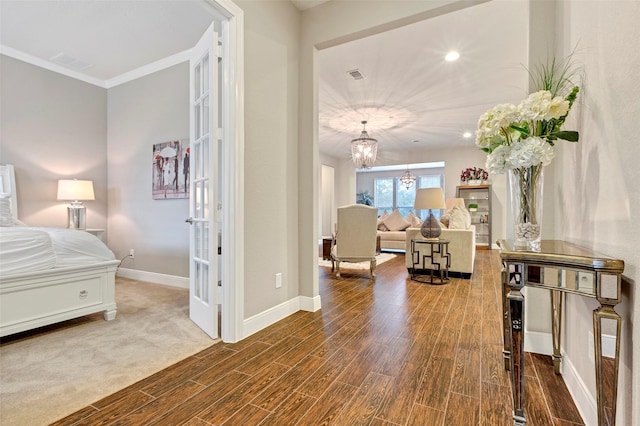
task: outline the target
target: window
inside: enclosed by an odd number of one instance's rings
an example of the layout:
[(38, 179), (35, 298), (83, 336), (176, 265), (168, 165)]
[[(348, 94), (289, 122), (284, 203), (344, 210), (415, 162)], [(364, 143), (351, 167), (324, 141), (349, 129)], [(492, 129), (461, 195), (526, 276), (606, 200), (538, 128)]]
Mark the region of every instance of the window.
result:
[(411, 211), (413, 210), (416, 192), (416, 186), (414, 185), (407, 189), (402, 183), (398, 177), (395, 180), (396, 186), (396, 207), (402, 215), (404, 217)]
[[(397, 208), (402, 215), (406, 216), (409, 212), (413, 210), (416, 192), (416, 184), (407, 189), (402, 183), (399, 178), (391, 177), (389, 178), (378, 178), (374, 179), (374, 204), (378, 209), (378, 216), (382, 215), (385, 210), (390, 213)], [(417, 180), (417, 188), (443, 187), (444, 180), (441, 174), (435, 175), (427, 175), (419, 176)], [(428, 211), (421, 211), (417, 212), (418, 216), (424, 220), (428, 216)], [(441, 211), (435, 210), (433, 216), (440, 217)]]
[[(444, 193), (444, 180), (442, 175), (438, 174), (439, 175), (426, 175), (418, 177), (418, 188), (435, 188), (439, 187), (442, 188)], [(428, 210), (418, 210), (417, 215), (423, 220), (427, 219), (428, 214)], [(440, 219), (442, 211), (440, 210), (434, 210), (433, 213), (436, 219)]]
[(389, 211), (393, 210), (395, 205), (394, 200), (395, 199), (394, 192), (394, 178), (386, 178), (382, 179), (374, 179), (374, 204), (378, 209), (378, 216), (380, 216), (385, 210)]

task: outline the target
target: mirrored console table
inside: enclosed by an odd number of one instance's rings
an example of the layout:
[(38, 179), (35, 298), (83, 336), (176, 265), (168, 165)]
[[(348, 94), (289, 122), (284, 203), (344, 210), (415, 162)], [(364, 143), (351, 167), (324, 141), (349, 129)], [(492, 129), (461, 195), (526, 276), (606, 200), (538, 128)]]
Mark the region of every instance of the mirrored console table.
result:
[[(566, 242), (554, 240), (542, 240), (540, 253), (516, 249), (511, 241), (499, 239), (500, 254), (503, 265), (502, 275), (503, 301), (503, 320), (505, 368), (511, 371), (511, 380), (513, 396), (514, 425), (524, 425), (526, 421), (524, 407), (524, 297), (520, 290), (525, 286), (549, 289), (552, 318), (553, 362), (556, 374), (560, 374), (561, 352), (561, 316), (564, 293), (570, 293), (597, 299), (600, 305), (593, 313), (595, 367), (597, 394), (598, 425), (615, 424), (621, 326), (621, 318), (612, 308), (621, 301), (621, 276), (625, 266), (622, 260), (610, 258)], [(609, 330), (615, 330), (615, 347), (613, 377), (603, 377), (602, 329), (603, 325)]]

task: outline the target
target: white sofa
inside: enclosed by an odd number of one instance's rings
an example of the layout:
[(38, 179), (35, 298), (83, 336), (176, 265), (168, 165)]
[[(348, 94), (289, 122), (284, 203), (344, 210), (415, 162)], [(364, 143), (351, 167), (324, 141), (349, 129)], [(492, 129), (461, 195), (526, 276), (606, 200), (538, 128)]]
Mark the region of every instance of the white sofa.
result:
[(405, 250), (406, 232), (405, 230), (399, 231), (384, 231), (378, 230), (377, 234), (380, 238), (380, 246), (381, 250)]
[[(464, 278), (469, 278), (473, 272), (476, 249), (476, 235), (475, 226), (472, 225), (469, 229), (449, 229), (443, 228), (439, 238), (449, 240), (449, 252), (451, 255), (449, 273), (454, 276), (461, 276)], [(418, 238), (423, 239), (419, 228), (409, 228), (405, 231), (401, 231), (406, 234), (405, 243), (405, 260), (406, 266), (410, 273), (413, 271), (413, 262), (411, 254), (411, 240)], [(420, 244), (419, 248), (426, 247)]]

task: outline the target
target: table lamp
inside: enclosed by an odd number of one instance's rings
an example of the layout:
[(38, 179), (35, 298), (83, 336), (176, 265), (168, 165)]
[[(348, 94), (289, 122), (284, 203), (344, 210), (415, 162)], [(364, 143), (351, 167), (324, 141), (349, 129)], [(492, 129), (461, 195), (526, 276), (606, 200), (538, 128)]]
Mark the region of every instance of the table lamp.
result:
[(431, 239), (438, 238), (441, 234), (441, 228), (437, 219), (433, 216), (432, 211), (434, 209), (445, 209), (446, 207), (443, 192), (441, 188), (421, 188), (417, 190), (415, 199), (414, 208), (416, 210), (429, 209), (429, 215), (423, 223), (421, 227), (421, 233), (424, 238)]
[(63, 200), (72, 201), (68, 207), (68, 228), (75, 229), (86, 229), (86, 209), (81, 201), (86, 200), (95, 200), (93, 185), (91, 180), (63, 179), (58, 181), (58, 185), (57, 200), (61, 201)]

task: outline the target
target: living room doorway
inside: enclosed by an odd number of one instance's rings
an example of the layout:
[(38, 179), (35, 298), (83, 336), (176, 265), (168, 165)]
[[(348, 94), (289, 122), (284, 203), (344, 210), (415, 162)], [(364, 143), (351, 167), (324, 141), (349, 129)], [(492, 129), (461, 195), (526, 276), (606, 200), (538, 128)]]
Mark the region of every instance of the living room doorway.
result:
[(319, 233), (320, 237), (328, 237), (332, 235), (333, 231), (333, 227), (336, 222), (336, 207), (335, 184), (335, 168), (324, 164), (321, 167), (321, 198), (319, 216), (320, 220), (319, 221), (320, 226)]

